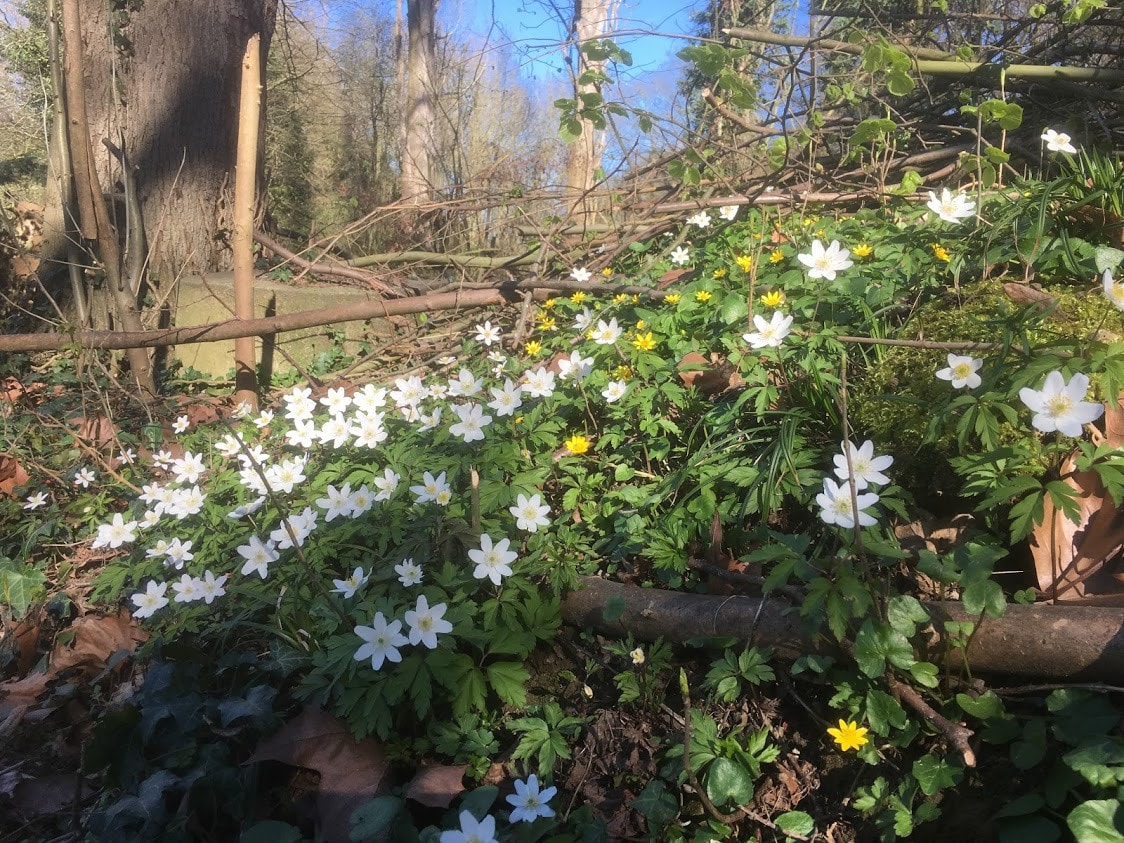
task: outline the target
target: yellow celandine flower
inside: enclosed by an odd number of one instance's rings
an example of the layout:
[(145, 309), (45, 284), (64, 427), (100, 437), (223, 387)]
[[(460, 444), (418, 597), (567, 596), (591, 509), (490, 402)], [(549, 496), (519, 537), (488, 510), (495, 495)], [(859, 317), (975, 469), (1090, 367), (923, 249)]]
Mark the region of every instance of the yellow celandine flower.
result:
[(664, 299), (667, 303), (671, 304), (675, 304), (679, 302), (681, 297), (680, 293), (672, 293), (667, 295)]
[(621, 303), (625, 302), (628, 298), (626, 294), (621, 293), (616, 295), (613, 299), (613, 303)]
[(633, 372), (629, 366), (625, 365), (619, 365), (614, 370), (614, 375), (616, 379), (626, 381), (632, 378)]
[(540, 329), (543, 331), (553, 331), (556, 327), (556, 320), (551, 317), (540, 318)]
[(513, 419), (513, 424), (518, 425), (522, 424), (524, 420), (524, 416), (518, 416)]
[(552, 298), (548, 298), (543, 302), (542, 307), (545, 310), (549, 310), (553, 308), (556, 303), (556, 299)]
[(861, 258), (865, 258), (872, 254), (873, 250), (873, 247), (866, 243), (862, 243), (852, 248), (852, 253)]
[(817, 229), (817, 231), (815, 232), (817, 236), (822, 238), (826, 237), (825, 232), (823, 229)]
[(633, 340), (633, 345), (638, 349), (644, 351), (652, 351), (656, 346), (656, 342), (651, 331), (646, 334), (638, 334)]
[(749, 273), (752, 267), (752, 259), (748, 256), (743, 255), (735, 257), (735, 262), (740, 269), (745, 273)]
[(541, 343), (536, 340), (531, 340), (525, 344), (525, 352), (530, 355), (537, 355), (542, 349)]
[(633, 304), (637, 304), (640, 302), (640, 298), (639, 294), (633, 294), (631, 298)]
[(706, 302), (711, 299), (712, 295), (709, 291), (705, 290), (701, 290), (696, 292), (695, 299), (700, 302)]
[(725, 277), (728, 271), (724, 268), (720, 268), (713, 271), (712, 276), (717, 279)]
[(591, 444), (590, 440), (582, 434), (575, 434), (563, 442), (565, 448), (572, 454), (576, 456), (581, 455), (589, 451)]
[(646, 320), (639, 320), (634, 328), (638, 331), (643, 330), (646, 326)]
[(605, 267), (601, 273), (603, 276), (608, 277), (613, 274), (613, 270), (609, 267)]
[(775, 249), (770, 255), (769, 259), (771, 263), (776, 264), (784, 260), (784, 252), (780, 249)]
[(760, 297), (760, 301), (765, 307), (778, 308), (785, 303), (786, 297), (783, 291), (778, 290), (774, 290), (764, 294)]
[(950, 254), (945, 248), (939, 244), (933, 243), (931, 246), (935, 258), (944, 262), (949, 262), (951, 258)]
[(828, 728), (827, 732), (844, 752), (851, 749), (860, 750), (869, 740), (866, 736), (869, 730), (865, 727), (859, 727), (855, 721), (846, 721), (839, 719), (839, 728)]
[(586, 298), (586, 294), (581, 291), (577, 291), (572, 294), (570, 298), (571, 301), (576, 304), (581, 304)]

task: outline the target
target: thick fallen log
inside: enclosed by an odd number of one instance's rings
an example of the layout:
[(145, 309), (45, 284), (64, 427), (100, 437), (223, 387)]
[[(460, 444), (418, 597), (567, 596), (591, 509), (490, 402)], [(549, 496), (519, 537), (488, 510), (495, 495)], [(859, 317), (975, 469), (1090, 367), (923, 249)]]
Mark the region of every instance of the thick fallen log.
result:
[[(714, 596), (629, 586), (593, 577), (584, 577), (580, 588), (569, 594), (562, 603), (562, 616), (567, 623), (611, 635), (630, 633), (638, 640), (650, 641), (660, 638), (677, 643), (705, 636), (730, 636), (749, 644), (773, 648), (777, 656), (787, 661), (809, 653), (834, 651), (831, 640), (809, 636), (796, 611), (784, 600), (741, 596)], [(967, 656), (972, 672), (1066, 680), (1104, 680), (1116, 682), (1124, 675), (1124, 609), (1038, 604), (1029, 606), (1009, 605), (1003, 618), (984, 618), (971, 641)], [(944, 634), (944, 621), (976, 621), (958, 601), (924, 604), (934, 622), (926, 657), (955, 669), (962, 664), (961, 651), (952, 648)]]

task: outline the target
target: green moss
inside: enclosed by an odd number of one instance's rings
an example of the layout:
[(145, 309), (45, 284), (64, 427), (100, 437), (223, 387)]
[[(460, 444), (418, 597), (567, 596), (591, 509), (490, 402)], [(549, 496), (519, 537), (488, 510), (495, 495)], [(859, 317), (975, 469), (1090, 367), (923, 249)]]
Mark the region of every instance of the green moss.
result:
[[(852, 425), (860, 434), (875, 439), (881, 452), (892, 451), (896, 456), (895, 472), (899, 483), (920, 495), (955, 494), (959, 485), (947, 461), (960, 454), (954, 430), (944, 430), (931, 442), (926, 436), (934, 410), (950, 400), (949, 383), (935, 379), (935, 372), (946, 365), (947, 351), (899, 347), (883, 347), (853, 386), (849, 400)], [(924, 303), (911, 315), (894, 337), (913, 340), (998, 342), (1006, 335), (1023, 335), (1029, 344), (1040, 345), (1094, 335), (1124, 336), (1124, 315), (1108, 305), (1098, 291), (1076, 289), (1071, 285), (1056, 285), (1044, 289), (1056, 302), (1043, 314), (1028, 318), (1027, 306), (1013, 301), (1002, 286), (1011, 279), (993, 279), (962, 288), (959, 295), (950, 292)], [(1004, 442), (1024, 441), (1026, 430), (1000, 427), (1000, 437)], [(977, 352), (978, 356), (989, 358), (989, 352)]]

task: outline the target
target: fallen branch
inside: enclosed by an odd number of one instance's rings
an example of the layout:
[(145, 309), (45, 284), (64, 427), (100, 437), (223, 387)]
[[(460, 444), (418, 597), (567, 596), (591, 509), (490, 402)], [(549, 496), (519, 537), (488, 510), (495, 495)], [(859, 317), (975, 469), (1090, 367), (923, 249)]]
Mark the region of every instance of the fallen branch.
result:
[(199, 325), (128, 332), (83, 330), (37, 334), (20, 334), (0, 336), (0, 352), (31, 352), (56, 350), (72, 346), (97, 350), (151, 348), (226, 340), (249, 336), (266, 336), (289, 331), (332, 324), (401, 315), (504, 305), (517, 302), (524, 290), (592, 290), (607, 294), (641, 295), (660, 300), (669, 292), (634, 285), (579, 282), (569, 279), (531, 279), (523, 282), (508, 282), (490, 287), (388, 300), (374, 298), (369, 301), (250, 320), (234, 319)]
[[(946, 622), (978, 621), (978, 616), (968, 614), (960, 602), (924, 603), (934, 623), (927, 646), (929, 660), (958, 669), (966, 660), (974, 673), (1033, 676), (1045, 679), (1117, 681), (1124, 672), (1124, 614), (1118, 609), (1079, 606), (1009, 605), (1003, 618), (987, 618), (979, 624), (965, 654), (954, 647), (944, 631)], [(724, 597), (628, 586), (593, 577), (584, 577), (579, 588), (564, 598), (562, 612), (565, 622), (611, 635), (631, 633), (636, 640), (681, 642), (705, 636), (738, 637), (745, 645), (770, 646), (779, 658), (790, 661), (804, 654), (836, 651), (829, 641), (809, 635), (795, 612), (778, 601), (738, 595)]]
[(293, 252), (261, 232), (254, 231), (254, 240), (279, 255), (287, 261), (315, 274), (323, 276), (345, 278), (359, 281), (380, 292), (390, 295), (397, 295), (394, 291), (373, 273), (342, 266), (310, 261)]
[(976, 756), (969, 743), (969, 739), (974, 733), (971, 729), (951, 721), (932, 708), (915, 689), (888, 674), (887, 679), (889, 686), (895, 697), (909, 706), (940, 730), (954, 747), (960, 752), (966, 767), (976, 767)]

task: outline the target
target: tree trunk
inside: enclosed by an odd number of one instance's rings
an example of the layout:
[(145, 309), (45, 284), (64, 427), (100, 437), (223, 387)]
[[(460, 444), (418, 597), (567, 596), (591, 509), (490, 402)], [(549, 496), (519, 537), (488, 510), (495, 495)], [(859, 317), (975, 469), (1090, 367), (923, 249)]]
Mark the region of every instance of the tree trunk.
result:
[[(251, 33), (260, 35), (264, 57), (274, 28), (276, 0), (147, 0), (123, 15), (103, 0), (80, 0), (89, 120), (97, 172), (105, 189), (123, 193), (122, 165), (103, 148), (104, 139), (122, 148), (134, 172), (145, 232), (128, 232), (129, 249), (145, 248), (149, 256), (148, 269), (158, 297), (167, 295), (176, 276), (226, 269), (230, 260), (229, 242), (242, 52)], [(117, 201), (116, 216), (120, 239), (125, 242), (125, 202)]]
[[(581, 135), (569, 145), (566, 172), (566, 182), (574, 215), (584, 221), (593, 210), (585, 197), (594, 186), (606, 144), (604, 131), (595, 129), (589, 120), (581, 119)], [(576, 69), (574, 95), (580, 106), (582, 94), (599, 93), (599, 84), (580, 81), (587, 71), (599, 72), (604, 69), (604, 61), (590, 61), (581, 47), (588, 42), (605, 38), (615, 13), (615, 0), (575, 0), (575, 12), (572, 35), (576, 42)]]
[(435, 170), (432, 159), (434, 147), (436, 112), (434, 100), (433, 74), (435, 66), (435, 12), (436, 0), (408, 0), (408, 89), (403, 114), (404, 126), (401, 167), (400, 192), (404, 200), (417, 204), (427, 201), (432, 196), (432, 177)]

